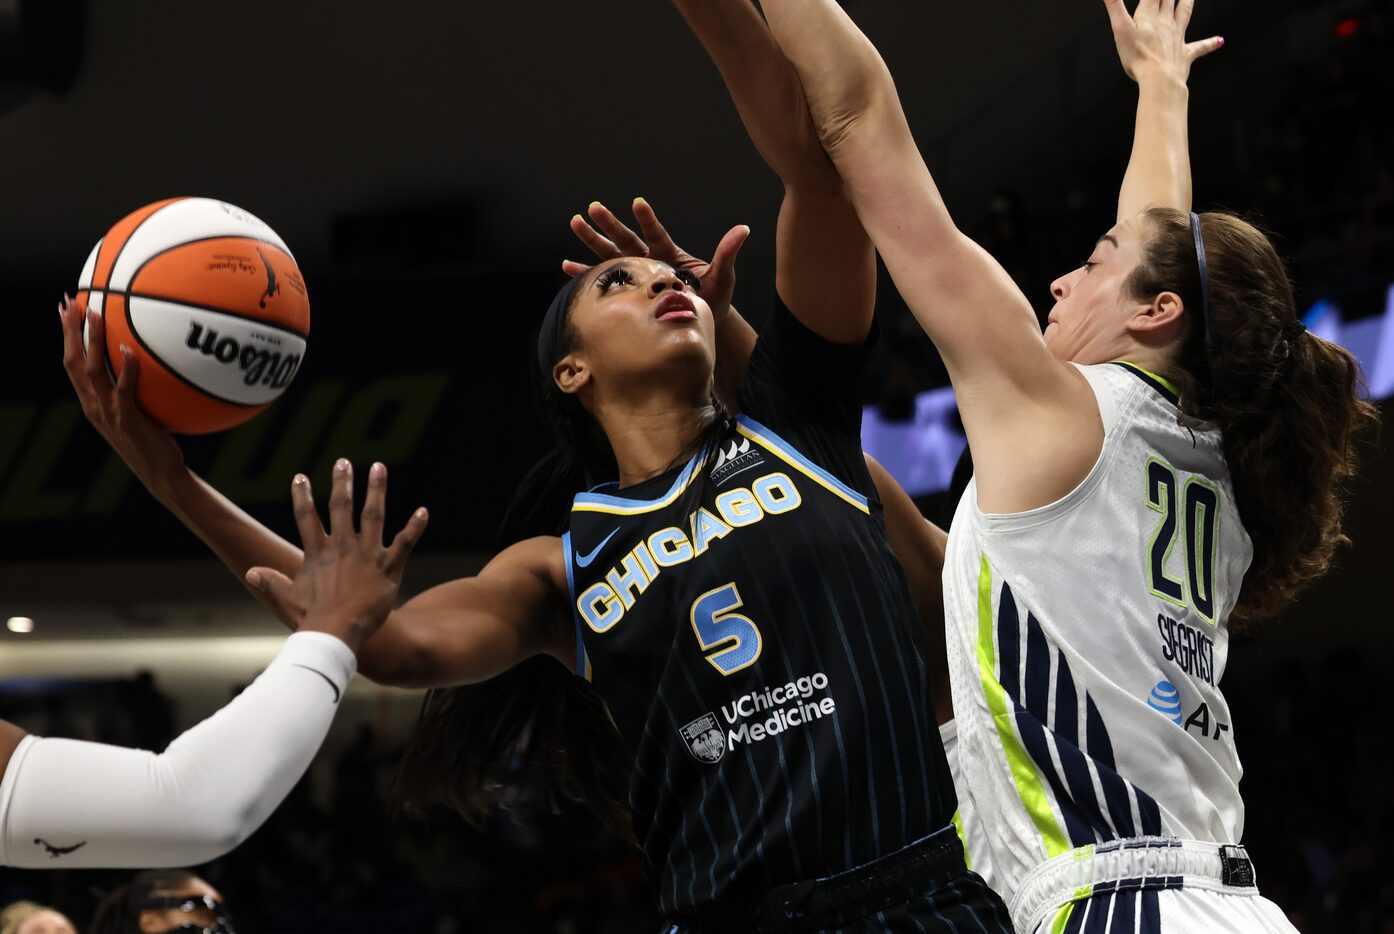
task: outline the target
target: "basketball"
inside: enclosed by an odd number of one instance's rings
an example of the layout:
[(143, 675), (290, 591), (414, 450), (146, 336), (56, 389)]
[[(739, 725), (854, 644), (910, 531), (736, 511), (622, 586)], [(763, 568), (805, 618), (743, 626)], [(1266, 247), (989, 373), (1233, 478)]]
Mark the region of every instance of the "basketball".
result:
[(80, 307), (99, 312), (104, 319), (106, 360), (113, 379), (118, 378), (124, 362), (120, 348), (127, 345), (139, 361), (138, 404), (147, 414), (170, 431), (188, 434), (214, 433), (245, 422), (273, 402), (292, 381), (303, 359), (309, 328), (309, 302), (303, 279), (287, 244), (264, 222), (233, 205), (207, 198), (176, 198), (150, 204), (121, 219), (93, 248), (82, 270), (76, 297)]

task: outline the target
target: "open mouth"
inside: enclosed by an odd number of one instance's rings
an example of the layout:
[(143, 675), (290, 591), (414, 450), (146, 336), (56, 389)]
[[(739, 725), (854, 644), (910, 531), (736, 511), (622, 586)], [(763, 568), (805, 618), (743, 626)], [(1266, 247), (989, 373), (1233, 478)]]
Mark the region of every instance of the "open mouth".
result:
[(655, 309), (654, 316), (657, 320), (693, 320), (697, 318), (695, 306), (689, 297), (683, 293), (669, 292), (659, 300)]

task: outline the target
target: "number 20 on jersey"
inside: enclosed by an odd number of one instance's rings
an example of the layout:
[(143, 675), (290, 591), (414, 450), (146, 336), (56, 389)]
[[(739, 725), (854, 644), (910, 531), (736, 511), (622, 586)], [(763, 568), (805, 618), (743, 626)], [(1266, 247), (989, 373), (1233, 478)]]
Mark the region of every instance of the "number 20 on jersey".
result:
[[(1146, 462), (1146, 499), (1148, 508), (1160, 515), (1148, 547), (1147, 568), (1149, 589), (1155, 595), (1178, 606), (1192, 608), (1206, 621), (1214, 625), (1216, 612), (1214, 586), (1219, 514), (1219, 492), (1214, 485), (1195, 475), (1186, 476), (1164, 461), (1151, 456)], [(1169, 570), (1178, 540), (1183, 544), (1183, 574), (1173, 578)]]

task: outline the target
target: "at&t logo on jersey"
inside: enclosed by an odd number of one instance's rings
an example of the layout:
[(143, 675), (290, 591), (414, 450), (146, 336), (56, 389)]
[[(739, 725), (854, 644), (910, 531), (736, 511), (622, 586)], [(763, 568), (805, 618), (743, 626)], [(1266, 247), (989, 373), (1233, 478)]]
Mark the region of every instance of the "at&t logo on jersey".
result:
[(1147, 705), (1165, 716), (1178, 726), (1182, 724), (1180, 693), (1171, 682), (1162, 679), (1152, 690), (1147, 700)]
[(714, 714), (708, 713), (682, 727), (680, 733), (694, 757), (705, 763), (715, 763), (722, 759), (726, 746)]
[(1230, 729), (1230, 725), (1222, 722), (1212, 715), (1209, 704), (1203, 700), (1188, 716), (1184, 714), (1181, 693), (1173, 683), (1163, 679), (1154, 686), (1146, 700), (1147, 706), (1161, 714), (1189, 733), (1198, 733), (1202, 738), (1217, 741)]

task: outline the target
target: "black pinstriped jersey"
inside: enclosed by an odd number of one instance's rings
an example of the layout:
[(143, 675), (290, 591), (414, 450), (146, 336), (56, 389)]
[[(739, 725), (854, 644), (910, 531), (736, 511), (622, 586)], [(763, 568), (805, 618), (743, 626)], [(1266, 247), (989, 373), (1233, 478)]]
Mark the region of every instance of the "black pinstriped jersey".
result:
[(726, 896), (751, 895), (781, 884), (820, 877), (874, 860), (949, 824), (956, 804), (929, 697), (921, 651), (923, 635), (903, 574), (886, 541), (883, 517), (860, 450), (857, 384), (868, 349), (827, 343), (779, 307), (755, 350), (741, 394), (742, 414), (686, 466), (637, 486), (576, 496), (565, 544), (578, 636), (578, 668), (606, 701), (635, 760), (630, 796), (634, 825), (662, 911), (675, 914)]

